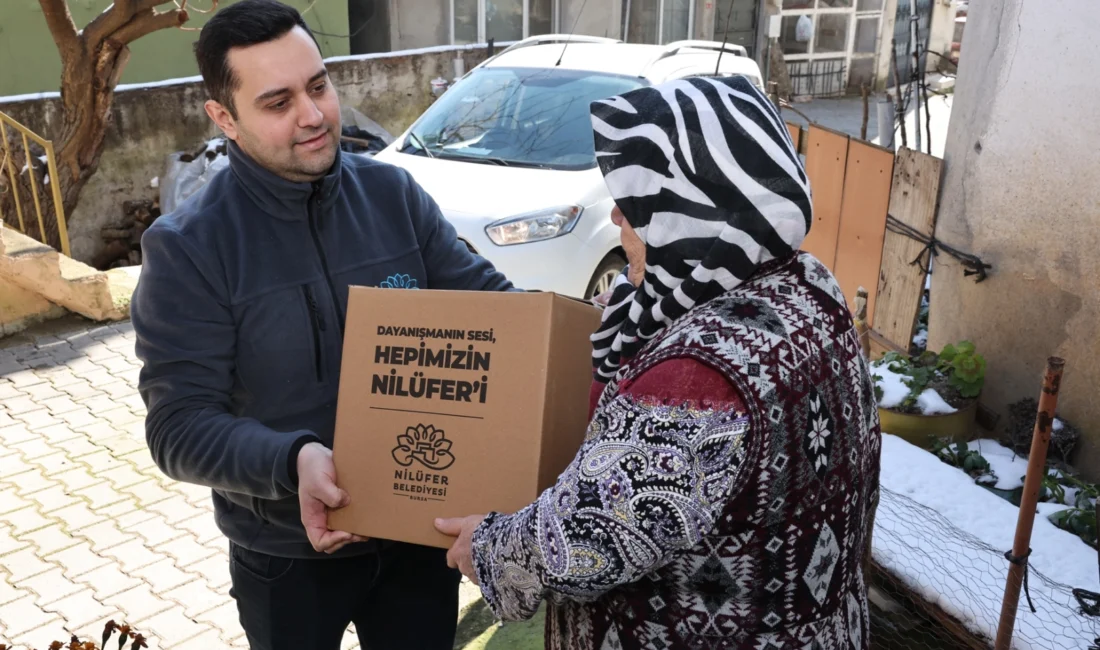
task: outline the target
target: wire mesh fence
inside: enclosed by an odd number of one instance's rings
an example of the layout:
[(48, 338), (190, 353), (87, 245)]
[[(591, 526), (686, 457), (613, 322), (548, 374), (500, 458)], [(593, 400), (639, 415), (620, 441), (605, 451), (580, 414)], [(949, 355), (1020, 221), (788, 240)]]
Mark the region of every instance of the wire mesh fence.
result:
[[(875, 517), (871, 569), (869, 573), (872, 608), (872, 646), (877, 650), (973, 650), (993, 648), (1009, 564), (1004, 554), (1013, 540), (1006, 540), (1004, 548), (997, 549), (953, 525), (935, 511), (900, 494), (883, 488)], [(1012, 647), (1019, 650), (1100, 650), (1100, 619), (1087, 613), (1073, 586), (1056, 583), (1031, 566), (1027, 575), (1027, 595), (1019, 603)]]

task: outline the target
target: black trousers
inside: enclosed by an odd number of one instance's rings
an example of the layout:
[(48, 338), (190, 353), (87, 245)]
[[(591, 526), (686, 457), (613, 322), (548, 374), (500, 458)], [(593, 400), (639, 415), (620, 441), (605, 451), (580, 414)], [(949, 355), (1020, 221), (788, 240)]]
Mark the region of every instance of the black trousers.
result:
[(459, 571), (446, 567), (446, 550), (400, 543), (395, 544), (375, 554), (346, 558), (295, 560), (258, 553), (230, 543), (231, 596), (236, 600), (241, 623), (252, 650), (338, 650), (349, 623), (354, 622), (363, 650), (451, 650), (457, 630)]

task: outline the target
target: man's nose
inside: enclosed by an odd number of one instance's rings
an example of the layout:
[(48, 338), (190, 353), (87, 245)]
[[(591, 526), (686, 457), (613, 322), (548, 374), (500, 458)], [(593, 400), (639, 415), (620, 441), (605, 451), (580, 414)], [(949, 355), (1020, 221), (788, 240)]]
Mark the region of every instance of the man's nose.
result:
[(299, 114), (299, 125), (308, 128), (316, 128), (322, 125), (324, 120), (324, 115), (318, 108), (314, 102), (310, 99), (303, 102), (303, 108)]

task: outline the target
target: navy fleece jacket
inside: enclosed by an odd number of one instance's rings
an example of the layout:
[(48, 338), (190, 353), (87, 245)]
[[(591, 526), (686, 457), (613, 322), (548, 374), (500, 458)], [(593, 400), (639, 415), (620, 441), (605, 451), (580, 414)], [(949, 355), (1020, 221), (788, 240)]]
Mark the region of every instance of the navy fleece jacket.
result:
[(372, 551), (373, 543), (351, 545), (331, 556), (314, 552), (301, 525), (294, 472), (297, 450), (309, 440), (332, 445), (349, 285), (401, 287), (405, 289), (514, 290), (510, 282), (485, 259), (470, 252), (430, 198), (405, 170), (361, 156), (340, 154), (330, 174), (315, 183), (291, 183), (271, 173), (230, 144), (230, 166), (173, 213), (159, 218), (142, 238), (143, 265), (130, 310), (142, 367), (138, 388), (147, 406), (146, 435), (153, 460), (171, 478), (212, 488), (217, 524), (227, 537), (246, 548), (288, 557), (330, 557)]

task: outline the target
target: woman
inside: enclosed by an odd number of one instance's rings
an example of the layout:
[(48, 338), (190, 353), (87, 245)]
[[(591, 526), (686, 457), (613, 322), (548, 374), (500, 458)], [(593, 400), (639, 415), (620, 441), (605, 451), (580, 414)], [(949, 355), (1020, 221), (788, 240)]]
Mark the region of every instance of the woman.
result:
[(807, 648), (863, 650), (869, 647), (868, 609), (862, 568), (869, 515), (877, 492), (880, 437), (872, 383), (843, 295), (829, 271), (810, 255), (797, 251), (812, 221), (809, 182), (783, 122), (771, 102), (744, 78), (679, 80), (592, 104), (597, 159), (616, 204), (615, 216), (630, 263), (628, 279), (615, 288), (594, 341), (593, 415), (586, 439), (571, 465), (535, 503), (512, 515), (498, 513), (437, 522), (438, 529), (457, 538), (448, 560), (480, 585), (487, 604), (503, 621), (530, 618), (547, 599), (547, 648), (572, 650), (674, 648)]

